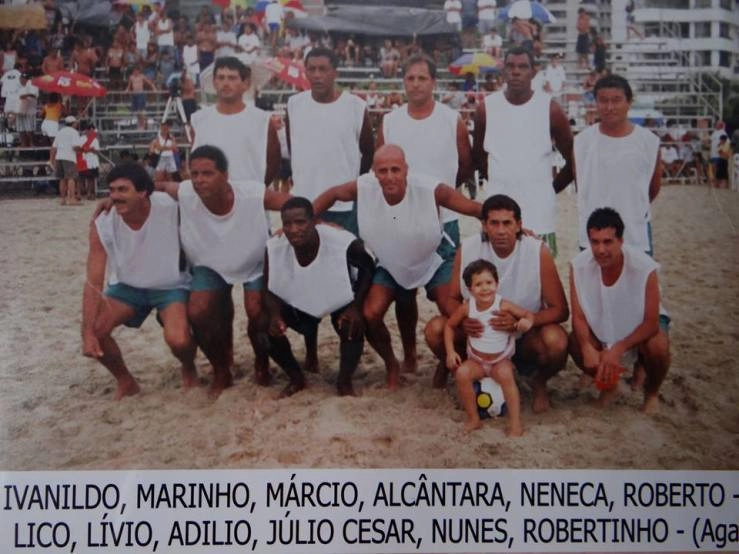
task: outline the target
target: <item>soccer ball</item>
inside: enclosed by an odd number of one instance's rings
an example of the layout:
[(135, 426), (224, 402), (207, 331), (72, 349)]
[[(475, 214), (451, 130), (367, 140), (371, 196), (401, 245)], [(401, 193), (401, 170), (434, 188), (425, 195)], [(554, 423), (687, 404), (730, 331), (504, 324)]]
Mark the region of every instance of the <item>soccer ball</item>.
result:
[(500, 416), (504, 416), (506, 412), (506, 404), (504, 398), (502, 389), (498, 383), (488, 376), (479, 381), (475, 381), (473, 384), (476, 396), (476, 401), (480, 418), (487, 418)]

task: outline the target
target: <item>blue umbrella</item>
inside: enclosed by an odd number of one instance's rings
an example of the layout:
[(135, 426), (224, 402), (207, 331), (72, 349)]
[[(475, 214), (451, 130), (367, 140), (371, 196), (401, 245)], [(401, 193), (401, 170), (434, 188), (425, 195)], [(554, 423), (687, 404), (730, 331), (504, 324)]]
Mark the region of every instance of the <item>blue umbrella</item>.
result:
[(529, 0), (517, 0), (510, 5), (501, 9), (498, 15), (498, 19), (506, 21), (516, 18), (527, 20), (532, 18), (542, 23), (549, 23), (556, 22), (556, 18), (541, 4), (537, 2)]

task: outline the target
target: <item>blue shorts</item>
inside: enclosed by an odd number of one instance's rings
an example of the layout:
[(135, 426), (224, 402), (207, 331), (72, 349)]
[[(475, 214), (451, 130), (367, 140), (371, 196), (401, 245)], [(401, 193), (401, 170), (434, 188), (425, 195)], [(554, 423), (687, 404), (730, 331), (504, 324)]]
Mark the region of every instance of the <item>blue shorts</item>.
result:
[[(434, 289), (442, 285), (450, 284), (453, 269), (453, 265), (456, 249), (445, 237), (435, 252), (444, 260), (429, 281), (424, 287), (426, 290), (428, 299), (432, 299)], [(406, 289), (400, 286), (385, 268), (378, 266), (373, 277), (373, 284), (380, 285), (393, 290), (398, 294), (403, 295), (415, 296), (415, 289)]]
[(270, 32), (277, 32), (280, 28), (280, 24), (278, 23), (269, 23), (268, 25)]
[(169, 289), (153, 289), (139, 288), (119, 283), (107, 287), (105, 295), (121, 302), (134, 309), (135, 314), (123, 324), (128, 327), (137, 328), (141, 326), (151, 311), (155, 309), (160, 312), (171, 304), (176, 303), (187, 304), (189, 291), (183, 288)]
[[(192, 280), (191, 283), (191, 290), (196, 291), (209, 291), (230, 290), (231, 285), (225, 281), (221, 275), (215, 271), (205, 266), (196, 266), (191, 269)], [(243, 284), (244, 291), (259, 291), (264, 290), (264, 279), (262, 275), (256, 278)]]
[(140, 112), (145, 110), (146, 106), (146, 97), (144, 93), (134, 93), (132, 96), (132, 108), (131, 108), (133, 112)]
[(356, 201), (353, 205), (352, 211), (329, 211), (322, 213), (319, 217), (320, 220), (337, 225), (357, 236), (359, 236)]
[(454, 245), (454, 250), (452, 253), (452, 259), (456, 253), (456, 249), (459, 248), (461, 241), (460, 236), (459, 223), (458, 219), (453, 221), (449, 221), (443, 224), (443, 229), (446, 234), (452, 241)]

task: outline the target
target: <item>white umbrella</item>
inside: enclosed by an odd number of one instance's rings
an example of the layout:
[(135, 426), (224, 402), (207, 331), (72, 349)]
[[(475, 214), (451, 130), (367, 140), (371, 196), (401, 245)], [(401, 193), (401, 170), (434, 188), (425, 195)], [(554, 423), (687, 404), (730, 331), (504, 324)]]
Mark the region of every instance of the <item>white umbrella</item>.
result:
[(500, 10), (498, 18), (502, 20), (510, 20), (516, 18), (527, 20), (532, 18), (543, 23), (551, 23), (556, 22), (556, 18), (552, 15), (550, 11), (541, 4), (537, 2), (529, 0), (517, 0), (510, 5)]

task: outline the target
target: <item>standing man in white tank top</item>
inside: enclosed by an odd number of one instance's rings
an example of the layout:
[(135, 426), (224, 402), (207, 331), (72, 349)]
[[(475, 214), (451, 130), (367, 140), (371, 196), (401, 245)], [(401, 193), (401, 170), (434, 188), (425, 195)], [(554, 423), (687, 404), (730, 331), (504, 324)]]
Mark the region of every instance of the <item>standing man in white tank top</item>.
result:
[[(440, 183), (459, 186), (473, 174), (470, 142), (466, 126), (457, 112), (435, 100), (433, 95), (436, 84), (436, 64), (425, 55), (414, 55), (409, 58), (405, 65), (403, 82), (408, 103), (386, 114), (377, 132), (376, 148), (386, 143), (398, 145), (403, 149), (410, 172), (425, 174), (435, 178)], [(408, 305), (396, 300), (395, 311), (398, 320), (407, 319), (408, 325), (399, 324), (404, 354), (403, 370), (415, 373), (417, 363), (415, 332), (407, 337), (403, 332), (404, 328), (415, 330), (418, 318), (418, 311), (415, 297), (409, 297)], [(444, 231), (454, 244), (455, 248), (448, 251), (452, 259), (460, 241), (458, 214), (442, 208), (441, 212)]]
[(234, 311), (231, 291), (234, 284), (242, 284), (245, 310), (248, 320), (247, 332), (255, 354), (255, 381), (264, 387), (270, 383), (267, 345), (259, 340), (259, 320), (262, 312), (263, 262), (269, 231), (264, 214), (264, 210), (279, 210), (290, 195), (265, 188), (260, 181), (233, 180), (229, 177), (227, 160), (222, 150), (210, 145), (205, 145), (193, 150), (190, 159), (191, 179), (180, 183), (167, 182), (158, 184), (174, 199), (179, 202), (180, 234), (183, 250), (191, 266), (192, 288), (188, 304), (188, 315), (198, 344), (212, 365), (214, 376), (210, 391), (210, 396), (215, 397), (232, 384), (231, 366), (233, 362), (233, 321)]
[[(354, 180), (370, 168), (374, 147), (371, 125), (365, 102), (357, 96), (345, 91), (341, 92), (336, 89), (338, 59), (333, 51), (322, 47), (312, 49), (305, 58), (306, 75), (311, 85), (311, 89), (291, 96), (288, 101), (285, 122), (293, 172), (293, 195), (305, 197), (312, 201), (328, 188)], [(341, 202), (333, 206), (332, 210), (321, 216), (324, 220), (341, 226), (357, 235), (356, 212), (352, 202)]]
[[(544, 240), (556, 256), (556, 238), (555, 233), (556, 211), (555, 195), (566, 187), (572, 180), (571, 162), (573, 138), (568, 119), (561, 107), (546, 92), (533, 90), (532, 81), (535, 75), (533, 55), (523, 48), (513, 48), (505, 54), (503, 74), (506, 84), (505, 90), (488, 95), (476, 109), (473, 148), (473, 159), (482, 177), (488, 177), (487, 195), (504, 194), (514, 199), (519, 204), (525, 225)], [(552, 175), (552, 141), (565, 160), (565, 165), (553, 180)]]
[[(194, 359), (196, 349), (186, 312), (189, 288), (189, 277), (180, 266), (180, 250), (178, 230), (178, 206), (167, 195), (153, 191), (155, 185), (143, 167), (131, 162), (115, 166), (107, 177), (113, 209), (97, 216), (90, 227), (87, 278), (83, 292), (82, 321), (82, 349), (84, 355), (96, 359), (111, 372), (117, 382), (115, 400), (138, 393), (139, 385), (126, 366), (119, 348), (111, 333), (118, 325), (139, 328), (152, 309), (156, 309), (164, 330), (164, 340), (181, 363), (183, 389), (195, 386), (198, 382)], [(107, 269), (108, 287), (102, 292)]]
[(659, 137), (650, 131), (629, 121), (628, 114), (633, 98), (633, 92), (627, 80), (619, 75), (609, 75), (598, 80), (593, 89), (600, 122), (590, 126), (576, 136), (574, 142), (574, 171), (576, 175), (579, 226), (578, 233), (579, 245), (582, 250), (590, 247), (585, 225), (591, 213), (599, 207), (608, 206), (616, 210), (624, 222), (624, 244), (653, 255), (650, 221), (650, 204), (658, 195), (661, 184), (662, 166), (659, 149)]
[[(532, 408), (535, 413), (543, 412), (550, 407), (546, 382), (564, 368), (567, 360), (567, 334), (561, 324), (567, 320), (569, 312), (566, 296), (551, 252), (539, 239), (522, 234), (523, 225), (521, 209), (513, 199), (504, 195), (494, 195), (485, 200), (482, 209), (482, 235), (476, 234), (464, 238), (455, 258), (450, 287), (450, 304), (454, 309), (470, 295), (462, 279), (462, 272), (467, 265), (477, 259), (489, 260), (499, 271), (499, 293), (516, 304), (523, 307), (534, 315), (532, 328), (517, 338), (514, 362), (519, 373), (530, 373), (532, 377)], [(426, 342), (440, 361), (434, 380), (434, 386), (442, 387), (446, 384), (448, 373), (444, 364), (445, 354), (443, 335), (445, 318), (438, 316), (428, 322), (425, 331)], [(465, 336), (480, 336), (484, 322), (468, 318), (463, 323), (463, 333), (459, 333), (455, 340), (461, 355), (465, 352)], [(515, 319), (505, 312), (499, 312), (489, 322), (494, 329), (507, 332), (516, 332)]]
[(252, 105), (245, 105), (243, 96), (250, 86), (251, 70), (236, 57), (219, 57), (215, 62), (213, 73), (217, 99), (216, 104), (192, 113), (191, 124), (194, 134), (192, 149), (205, 145), (215, 145), (225, 153), (229, 166), (229, 177), (234, 180), (256, 180), (270, 186), (279, 171), (280, 159), (280, 148), (276, 130), (270, 121), (270, 114)]
[(596, 384), (601, 383), (600, 403), (605, 406), (618, 391), (618, 379), (623, 369), (638, 360), (645, 373), (643, 412), (654, 413), (659, 406), (658, 392), (670, 366), (669, 340), (660, 320), (659, 309), (660, 296), (657, 272), (658, 264), (642, 251), (624, 244), (624, 223), (617, 212), (610, 208), (598, 208), (589, 216), (586, 225), (590, 247), (576, 256), (570, 264), (570, 297), (572, 304), (572, 333), (570, 337), (570, 353), (578, 367), (595, 379)]
[[(364, 305), (364, 314), (369, 342), (385, 362), (389, 389), (396, 389), (399, 385), (400, 364), (394, 354), (389, 333), (383, 319), (391, 303), (399, 297), (416, 296), (416, 288), (424, 286), (430, 299), (436, 302), (441, 313), (448, 314), (449, 281), (451, 277), (450, 242), (443, 234), (439, 211), (443, 207), (474, 217), (480, 217), (480, 204), (467, 198), (453, 188), (423, 174), (410, 174), (401, 147), (385, 143), (375, 154), (371, 172), (360, 176), (357, 180), (333, 187), (321, 194), (314, 202), (315, 213), (319, 217), (337, 201), (355, 201), (357, 205), (359, 236), (377, 257), (378, 267)], [(416, 333), (414, 328), (403, 330), (406, 334)], [(407, 324), (406, 320), (400, 320), (398, 324)]]

